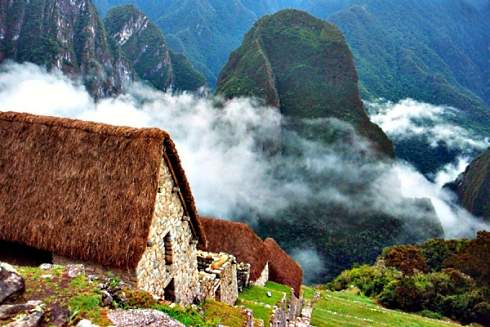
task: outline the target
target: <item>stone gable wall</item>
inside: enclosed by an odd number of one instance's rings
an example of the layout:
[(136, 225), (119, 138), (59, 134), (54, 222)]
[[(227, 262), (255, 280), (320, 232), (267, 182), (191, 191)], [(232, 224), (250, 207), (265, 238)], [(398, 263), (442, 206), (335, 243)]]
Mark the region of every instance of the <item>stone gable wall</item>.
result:
[(257, 280), (253, 282), (254, 285), (261, 286), (265, 286), (266, 283), (269, 279), (269, 265), (267, 262), (260, 276)]
[[(192, 234), (189, 218), (185, 216), (184, 208), (180, 196), (180, 191), (175, 183), (170, 170), (165, 161), (162, 160), (160, 171), (159, 186), (154, 216), (149, 235), (148, 246), (137, 268), (136, 273), (138, 281), (138, 287), (159, 297), (170, 299), (172, 295), (164, 290), (173, 280), (175, 292), (175, 302), (186, 305), (194, 302), (200, 295), (200, 287), (196, 253), (197, 241)], [(166, 253), (165, 238), (170, 233), (172, 254)], [(166, 265), (166, 255), (172, 257), (172, 265)]]

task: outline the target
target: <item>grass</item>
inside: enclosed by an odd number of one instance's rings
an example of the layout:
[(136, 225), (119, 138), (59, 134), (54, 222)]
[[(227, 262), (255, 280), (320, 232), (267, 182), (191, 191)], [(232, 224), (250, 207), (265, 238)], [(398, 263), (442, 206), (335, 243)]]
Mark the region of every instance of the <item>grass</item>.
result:
[(246, 312), (245, 314), (244, 310), (239, 308), (230, 306), (220, 302), (209, 300), (203, 305), (204, 315), (206, 321), (214, 321), (216, 325), (222, 325), (230, 327), (242, 327), (246, 325), (247, 319)]
[(25, 280), (26, 286), (26, 290), (22, 296), (18, 299), (18, 303), (34, 300), (40, 300), (46, 304), (47, 312), (43, 318), (44, 325), (51, 325), (53, 313), (61, 314), (73, 324), (82, 319), (88, 319), (100, 326), (109, 326), (110, 322), (106, 315), (106, 310), (101, 307), (101, 295), (96, 283), (90, 282), (84, 274), (71, 279), (67, 274), (64, 267), (55, 265), (51, 269), (43, 270), (37, 267), (18, 267), (16, 268), (19, 273)]
[[(378, 305), (372, 300), (366, 297), (349, 292), (342, 292), (320, 291), (321, 296), (319, 300), (315, 303), (312, 318), (312, 325), (317, 327), (344, 326), (348, 327), (367, 326), (389, 326), (412, 327), (429, 327), (458, 326), (458, 324), (446, 321), (432, 319), (413, 314), (406, 313), (398, 311), (386, 309)], [(306, 288), (309, 293), (310, 289)]]
[(314, 297), (316, 292), (314, 288), (306, 286), (302, 286), (302, 294), (304, 299), (307, 300), (312, 300)]
[[(244, 290), (239, 296), (237, 305), (241, 305), (251, 310), (252, 310), (255, 319), (262, 320), (267, 327), (268, 327), (274, 306), (275, 305), (281, 302), (283, 298), (291, 298), (291, 289), (286, 286), (272, 282), (267, 282), (264, 287), (256, 286), (252, 286)], [(271, 297), (267, 296), (270, 291)]]

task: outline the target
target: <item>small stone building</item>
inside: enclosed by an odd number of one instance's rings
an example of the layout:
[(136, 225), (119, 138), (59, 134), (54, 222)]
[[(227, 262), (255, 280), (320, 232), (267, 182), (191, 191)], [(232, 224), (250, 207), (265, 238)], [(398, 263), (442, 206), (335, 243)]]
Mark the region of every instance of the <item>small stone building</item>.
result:
[(200, 288), (196, 246), (206, 247), (205, 234), (198, 219), (191, 191), (172, 140), (168, 134), (158, 129), (137, 129), (26, 114), (2, 112), (0, 119), (0, 240), (51, 253), (57, 261), (77, 261), (95, 269), (110, 269), (144, 290), (171, 301), (188, 304), (200, 297)]
[(269, 238), (264, 241), (258, 236), (253, 231), (248, 225), (242, 223), (203, 217), (200, 217), (201, 224), (206, 235), (208, 251), (229, 253), (235, 256), (239, 264), (237, 266), (238, 286), (240, 291), (243, 287), (248, 286), (248, 278), (252, 284), (263, 286), (268, 280), (290, 286), (294, 291), (296, 296), (300, 297), (301, 287), (303, 280), (303, 271), (300, 265), (283, 250), (274, 239)]
[[(200, 249), (205, 251), (214, 252), (223, 252), (231, 254), (236, 257), (239, 264), (238, 270), (239, 280), (239, 289), (247, 286), (248, 282), (261, 286), (265, 285), (269, 278), (269, 272), (268, 257), (266, 254), (266, 249), (263, 242), (248, 225), (242, 223), (216, 219), (204, 217), (200, 217), (200, 221), (206, 236), (207, 242), (207, 246), (201, 245)], [(240, 280), (247, 280), (245, 286)], [(249, 268), (249, 276), (245, 276), (248, 272)]]

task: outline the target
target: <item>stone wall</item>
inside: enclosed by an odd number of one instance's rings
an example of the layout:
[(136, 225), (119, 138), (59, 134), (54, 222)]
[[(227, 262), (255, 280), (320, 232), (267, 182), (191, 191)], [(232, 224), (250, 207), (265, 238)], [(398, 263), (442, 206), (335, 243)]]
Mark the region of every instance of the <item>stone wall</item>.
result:
[(149, 292), (156, 296), (185, 305), (193, 303), (200, 295), (200, 287), (196, 253), (197, 241), (192, 234), (189, 218), (185, 216), (185, 210), (180, 195), (180, 191), (177, 186), (166, 162), (162, 160), (160, 171), (159, 186), (154, 216), (149, 235), (148, 246), (137, 268), (136, 273), (139, 288)]
[(269, 264), (267, 263), (264, 268), (260, 276), (257, 280), (252, 283), (255, 285), (260, 286), (264, 286), (269, 279)]
[(294, 322), (301, 314), (302, 309), (303, 305), (303, 300), (298, 298), (294, 294), (294, 290), (291, 290), (291, 298), (284, 297), (280, 303), (274, 307), (270, 323), (270, 327), (284, 327), (295, 326)]
[(224, 253), (213, 253), (202, 251), (198, 251), (198, 265), (200, 272), (201, 291), (203, 298), (213, 299), (230, 305), (234, 305), (238, 297), (237, 265), (235, 256)]
[(247, 287), (249, 286), (250, 282), (250, 275), (251, 265), (248, 263), (242, 262), (238, 264), (237, 265), (237, 277), (238, 291), (241, 292)]

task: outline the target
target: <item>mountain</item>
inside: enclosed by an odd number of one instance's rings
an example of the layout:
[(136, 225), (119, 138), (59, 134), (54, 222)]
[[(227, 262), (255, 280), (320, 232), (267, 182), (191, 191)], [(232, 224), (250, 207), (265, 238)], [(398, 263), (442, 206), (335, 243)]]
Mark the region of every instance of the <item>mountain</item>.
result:
[(273, 13), (286, 8), (310, 9), (314, 12), (334, 12), (343, 7), (348, 0), (237, 0), (233, 1), (225, 0), (166, 0), (162, 1), (150, 0), (94, 0), (94, 3), (104, 16), (113, 7), (128, 4), (132, 4), (138, 8), (157, 24), (167, 37), (169, 45), (174, 51), (183, 54), (191, 60), (197, 69), (205, 75), (210, 86), (215, 86), (220, 71), (227, 60), (230, 53), (239, 46), (244, 34), (249, 30), (256, 21), (264, 15)]
[(411, 0), (404, 1), (353, 0), (350, 5), (333, 15), (316, 13), (337, 25), (343, 32), (353, 52), (360, 77), (363, 98), (383, 98), (395, 101), (408, 97), (433, 104), (453, 106), (461, 110), (455, 120), (460, 124), (490, 134), (488, 122), (490, 118), (490, 52), (488, 48), (490, 41), (490, 2), (486, 0)]
[(132, 70), (127, 63), (112, 46), (110, 41), (107, 37), (104, 26), (99, 17), (95, 8), (89, 0), (58, 1), (54, 0), (11, 1), (1, 0), (0, 5), (0, 62), (10, 59), (20, 62), (32, 62), (39, 65), (46, 66), (50, 69), (56, 68), (71, 76), (81, 76), (89, 92), (96, 97), (102, 97), (115, 94), (121, 91), (124, 84), (133, 78)]
[(204, 77), (195, 70), (192, 65), (184, 56), (170, 53), (162, 33), (149, 19), (133, 7), (116, 8), (111, 11), (105, 21), (101, 21), (96, 9), (89, 0), (34, 0), (32, 1), (0, 1), (0, 63), (8, 59), (20, 62), (30, 62), (52, 69), (57, 69), (74, 78), (81, 78), (89, 93), (96, 98), (116, 95), (122, 92), (126, 84), (135, 80), (147, 81), (159, 89), (165, 90), (171, 87), (180, 90), (195, 90), (206, 84)]
[[(340, 31), (334, 26), (298, 10), (285, 10), (260, 19), (246, 35), (240, 48), (232, 53), (218, 80), (217, 92), (229, 98), (241, 96), (252, 96), (264, 99), (267, 105), (278, 107), (285, 117), (296, 120), (322, 118), (335, 118), (352, 124), (360, 134), (364, 135), (375, 144), (376, 148), (389, 155), (393, 155), (392, 143), (377, 125), (371, 123), (364, 109), (359, 93), (357, 75), (351, 53)], [(315, 139), (330, 138), (327, 128), (322, 128), (314, 134)], [(303, 134), (311, 133), (310, 127), (301, 127)]]
[[(263, 237), (272, 236), (286, 249), (291, 252), (298, 249), (311, 248), (318, 253), (320, 274), (309, 278), (313, 282), (324, 281), (355, 263), (370, 262), (376, 258), (382, 248), (390, 244), (421, 241), (431, 237), (441, 236), (443, 232), (430, 200), (401, 198), (397, 208), (414, 208), (389, 213), (371, 204), (376, 196), (367, 200), (362, 197), (371, 193), (373, 185), (382, 188), (379, 177), (382, 172), (375, 168), (381, 165), (379, 153), (373, 154), (365, 149), (350, 132), (345, 122), (352, 124), (357, 131), (368, 138), (377, 149), (389, 157), (393, 156), (393, 149), (390, 141), (378, 126), (370, 122), (360, 99), (356, 72), (351, 54), (340, 31), (334, 26), (299, 10), (284, 10), (275, 14), (261, 18), (246, 35), (241, 47), (231, 54), (229, 61), (220, 75), (216, 92), (228, 98), (243, 96), (256, 96), (269, 105), (279, 108), (285, 119), (281, 127), (280, 151), (271, 155), (270, 162), (285, 162), (271, 172), (286, 185), (299, 178), (315, 194), (329, 194), (324, 197), (308, 196), (307, 200), (291, 198), (286, 206), (272, 213), (252, 211), (243, 215), (245, 219), (256, 218), (256, 230)], [(322, 155), (330, 152), (365, 171), (362, 175), (352, 178), (352, 173), (345, 171), (339, 174), (329, 170), (329, 159)], [(298, 140), (298, 133), (304, 139), (312, 141), (322, 168), (315, 169), (315, 163), (301, 162), (301, 157), (310, 146)], [(334, 201), (340, 193), (327, 191), (331, 185), (341, 185), (341, 194), (350, 201)], [(288, 173), (288, 164), (294, 165), (294, 174)], [(404, 216), (410, 210), (410, 218)]]
[(447, 186), (457, 193), (461, 205), (476, 216), (483, 217), (486, 221), (490, 221), (490, 150), (488, 150), (472, 162), (468, 167), (464, 173), (460, 175), (456, 181)]
[(192, 66), (184, 56), (174, 54), (169, 50), (162, 32), (141, 12), (131, 5), (116, 7), (109, 11), (104, 21), (108, 34), (116, 43), (121, 49), (124, 56), (134, 69), (136, 73), (141, 79), (149, 82), (158, 89), (162, 90), (166, 90), (172, 87), (181, 90), (194, 90), (206, 84), (204, 77), (194, 70)]

